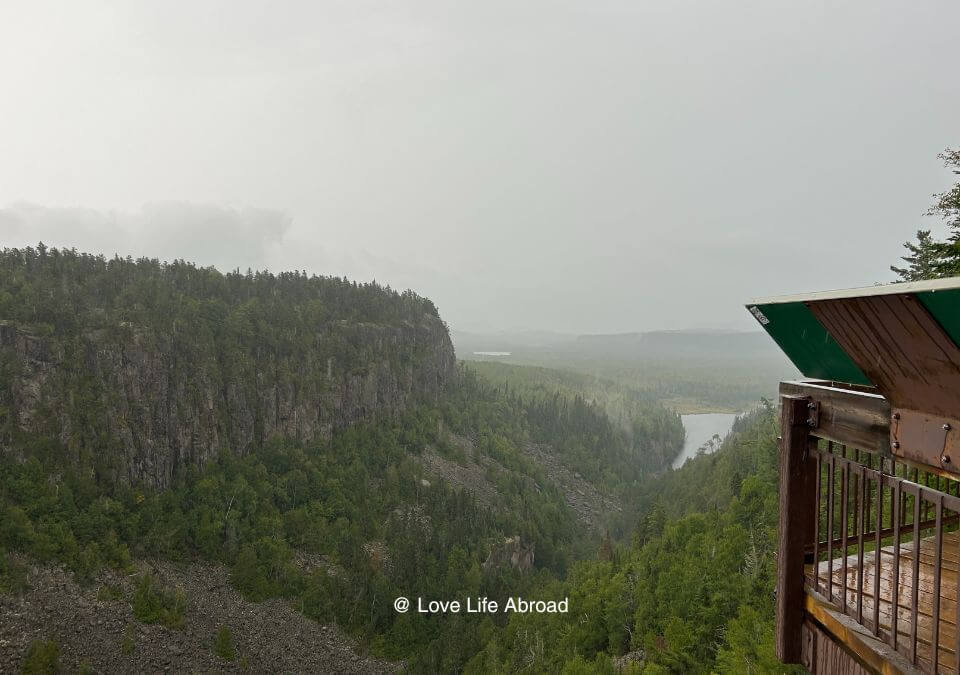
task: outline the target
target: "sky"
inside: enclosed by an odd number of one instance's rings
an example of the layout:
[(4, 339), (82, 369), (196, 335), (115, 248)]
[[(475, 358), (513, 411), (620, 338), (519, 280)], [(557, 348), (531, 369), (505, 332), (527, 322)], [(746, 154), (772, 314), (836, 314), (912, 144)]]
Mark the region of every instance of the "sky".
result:
[(686, 0), (289, 1), (52, 2), (7, 0), (0, 4), (0, 247), (43, 243), (100, 253), (185, 259), (224, 269), (297, 269), (411, 288), (433, 299), (452, 329), (465, 331), (538, 330), (587, 333), (693, 328), (754, 328), (743, 306), (750, 297), (884, 283), (905, 242), (920, 227), (943, 231), (938, 221), (924, 216), (934, 194), (952, 183), (936, 153), (960, 145), (960, 4), (954, 0), (904, 1)]

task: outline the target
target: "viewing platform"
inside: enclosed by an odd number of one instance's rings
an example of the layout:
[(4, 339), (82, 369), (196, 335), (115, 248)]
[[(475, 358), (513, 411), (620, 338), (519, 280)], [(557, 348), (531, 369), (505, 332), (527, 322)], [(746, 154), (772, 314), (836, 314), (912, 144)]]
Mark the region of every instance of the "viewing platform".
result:
[[(845, 606), (852, 617), (879, 627), (879, 633), (892, 643), (894, 622), (896, 616), (896, 643), (908, 646), (905, 651), (909, 656), (916, 647), (918, 664), (924, 669), (932, 671), (933, 619), (938, 615), (938, 665), (941, 672), (956, 671), (956, 642), (957, 580), (960, 569), (957, 553), (960, 549), (960, 532), (943, 533), (943, 555), (939, 570), (940, 578), (937, 582), (937, 545), (935, 536), (920, 539), (919, 556), (915, 552), (912, 542), (902, 543), (899, 549), (889, 546), (882, 548), (879, 563), (871, 553), (862, 558), (858, 555), (847, 556), (845, 569), (842, 558), (819, 562), (817, 568), (819, 579), (813, 579), (813, 565), (808, 565), (806, 583), (815, 593), (806, 606), (814, 612), (829, 603)], [(913, 603), (918, 607), (916, 629), (913, 623)], [(915, 582), (913, 572), (914, 560), (919, 560), (918, 571)], [(879, 570), (879, 588), (874, 588)], [(915, 647), (912, 640), (914, 633), (918, 636)], [(912, 595), (915, 587), (918, 596)]]
[(784, 663), (798, 663), (815, 673), (960, 673), (960, 389), (960, 278), (761, 300), (746, 306), (807, 379), (781, 383), (780, 514), (778, 557), (776, 646), (778, 656)]

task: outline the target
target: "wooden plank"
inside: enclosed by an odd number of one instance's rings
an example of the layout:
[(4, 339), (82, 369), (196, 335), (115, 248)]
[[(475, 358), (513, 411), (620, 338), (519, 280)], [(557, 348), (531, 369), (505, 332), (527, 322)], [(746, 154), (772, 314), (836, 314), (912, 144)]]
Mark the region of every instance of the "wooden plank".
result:
[[(831, 568), (834, 588), (849, 600), (856, 595), (859, 574), (863, 573), (863, 613), (868, 617), (877, 606), (881, 634), (886, 635), (895, 630), (898, 637), (897, 646), (906, 655), (910, 655), (913, 642), (912, 627), (912, 608), (913, 586), (911, 569), (914, 557), (914, 542), (904, 542), (899, 549), (900, 565), (895, 574), (895, 549), (892, 545), (881, 549), (879, 575), (875, 556), (864, 556), (862, 570), (858, 570), (858, 555), (847, 556), (848, 563), (846, 577), (837, 561), (822, 561), (816, 567), (808, 566), (808, 594), (812, 593), (812, 579), (815, 569), (822, 589), (826, 587)], [(936, 657), (940, 670), (952, 671), (956, 669), (958, 631), (957, 627), (958, 589), (960, 580), (960, 531), (942, 533), (943, 552), (938, 572), (936, 551), (937, 541), (935, 535), (920, 539), (919, 569), (917, 595), (917, 656), (919, 664), (928, 671), (932, 669), (934, 639), (938, 646)], [(898, 604), (896, 626), (894, 628), (893, 597), (895, 590), (899, 598), (908, 600)], [(940, 607), (939, 616), (935, 617), (938, 598)], [(872, 592), (875, 587), (879, 589), (879, 598)], [(851, 605), (849, 615), (855, 613)], [(839, 604), (839, 597), (833, 603)]]
[(801, 631), (801, 637), (803, 645), (801, 656), (801, 665), (809, 672), (815, 672), (817, 661), (817, 640), (822, 634), (821, 629), (808, 619), (805, 619), (802, 625)]
[(802, 665), (808, 671), (817, 675), (825, 674), (856, 675), (868, 675), (873, 672), (866, 668), (850, 653), (841, 645), (834, 641), (831, 637), (823, 628), (813, 621), (806, 619), (803, 624), (802, 629), (804, 648)]
[[(851, 618), (847, 617), (832, 609), (821, 595), (808, 591), (805, 601), (805, 610), (823, 629), (816, 639), (816, 658), (830, 659), (831, 667), (819, 662), (810, 670), (814, 673), (853, 672), (870, 672), (851, 670), (856, 662), (849, 654), (853, 654), (871, 670), (878, 673), (891, 674), (914, 673), (915, 669), (900, 655), (868, 633)], [(839, 644), (844, 647), (839, 652), (825, 643)]]
[(780, 449), (778, 571), (776, 605), (776, 653), (781, 662), (799, 664), (802, 656), (801, 628), (803, 619), (804, 577), (804, 548), (812, 542), (813, 523), (816, 513), (815, 488), (815, 462), (810, 451), (809, 427), (807, 423), (808, 399), (801, 397), (781, 396), (781, 445)]
[(855, 363), (893, 406), (951, 417), (960, 409), (960, 349), (920, 302), (910, 294), (863, 297), (809, 302), (810, 310)]
[(867, 450), (888, 458), (892, 457), (890, 445), (890, 403), (879, 394), (851, 389), (843, 389), (818, 383), (795, 381), (780, 382), (780, 396), (808, 397), (820, 405), (818, 426), (812, 432), (817, 437)]

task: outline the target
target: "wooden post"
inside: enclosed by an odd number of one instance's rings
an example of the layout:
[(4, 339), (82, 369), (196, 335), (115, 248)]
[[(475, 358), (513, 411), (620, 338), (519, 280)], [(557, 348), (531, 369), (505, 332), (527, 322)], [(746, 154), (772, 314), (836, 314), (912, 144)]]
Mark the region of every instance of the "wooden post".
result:
[(808, 398), (784, 395), (781, 399), (781, 432), (780, 455), (778, 567), (776, 599), (776, 651), (778, 659), (784, 663), (800, 664), (802, 647), (801, 633), (804, 611), (804, 550), (807, 544), (812, 543), (813, 521), (815, 517), (815, 463), (809, 449)]

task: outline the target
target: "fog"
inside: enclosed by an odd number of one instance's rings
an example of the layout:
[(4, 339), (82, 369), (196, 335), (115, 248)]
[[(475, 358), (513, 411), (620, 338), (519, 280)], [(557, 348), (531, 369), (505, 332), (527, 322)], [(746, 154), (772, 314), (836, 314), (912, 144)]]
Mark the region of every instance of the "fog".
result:
[(52, 3), (14, 0), (0, 4), (0, 245), (72, 246), (88, 251), (186, 259), (221, 268), (301, 269), (412, 288), (433, 299), (453, 328), (468, 331), (527, 330), (605, 332), (687, 328), (752, 328), (742, 303), (753, 296), (888, 282), (902, 242), (920, 227), (943, 228), (922, 214), (952, 178), (935, 157), (944, 147), (960, 145), (960, 87), (958, 83), (960, 3), (743, 1), (465, 2), (116, 2)]

